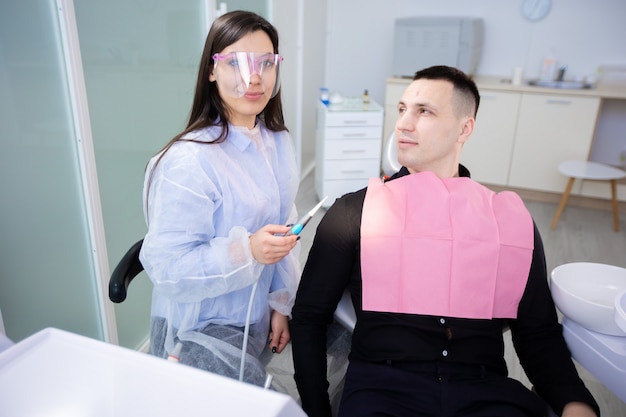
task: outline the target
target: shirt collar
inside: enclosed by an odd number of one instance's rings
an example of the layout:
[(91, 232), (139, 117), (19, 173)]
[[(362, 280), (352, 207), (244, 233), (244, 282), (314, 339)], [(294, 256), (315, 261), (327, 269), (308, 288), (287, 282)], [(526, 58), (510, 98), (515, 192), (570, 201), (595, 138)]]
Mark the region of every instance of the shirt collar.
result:
[(239, 126), (235, 126), (229, 123), (229, 135), (227, 140), (234, 146), (241, 151), (245, 150), (255, 142), (254, 137), (262, 138), (259, 119), (257, 119), (255, 126), (251, 129)]
[[(388, 179), (391, 180), (407, 175), (411, 175), (407, 168), (403, 166), (398, 172)], [(459, 176), (462, 177), (466, 177), (470, 178), (471, 174), (469, 170), (463, 165), (459, 163), (459, 170), (458, 168)]]

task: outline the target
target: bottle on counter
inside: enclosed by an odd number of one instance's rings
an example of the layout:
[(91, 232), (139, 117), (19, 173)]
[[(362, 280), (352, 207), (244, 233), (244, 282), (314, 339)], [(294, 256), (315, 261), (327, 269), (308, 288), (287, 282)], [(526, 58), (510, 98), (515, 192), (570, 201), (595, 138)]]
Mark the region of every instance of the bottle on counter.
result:
[(363, 94), (362, 99), (363, 103), (366, 104), (370, 103), (370, 97), (367, 89), (365, 89)]
[(329, 92), (328, 88), (323, 87), (321, 88), (320, 89), (320, 99), (324, 105), (328, 105), (330, 101), (329, 100)]
[(549, 54), (545, 57), (542, 64), (542, 68), (540, 78), (540, 80), (545, 81), (553, 81), (555, 77), (555, 74), (557, 62), (556, 57), (552, 49)]

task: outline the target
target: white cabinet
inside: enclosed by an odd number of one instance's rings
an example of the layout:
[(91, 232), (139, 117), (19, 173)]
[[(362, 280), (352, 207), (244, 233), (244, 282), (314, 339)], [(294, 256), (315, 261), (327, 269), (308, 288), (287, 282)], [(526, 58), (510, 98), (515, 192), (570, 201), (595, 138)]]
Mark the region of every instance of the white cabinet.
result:
[(339, 197), (349, 192), (355, 191), (366, 186), (370, 177), (380, 177), (380, 166), (382, 135), (383, 113), (382, 107), (373, 101), (367, 104), (350, 99), (345, 103), (326, 106), (319, 102), (317, 108), (315, 185), (318, 198), (329, 197), (325, 203), (326, 207), (330, 205)]
[(503, 186), (508, 184), (509, 170), (516, 132), (518, 111), (521, 97), (521, 93), (481, 90), (481, 100), (476, 120), (475, 130), (463, 147), (460, 162), (469, 169), (472, 178), (479, 182)]
[(588, 97), (524, 93), (521, 100), (517, 129), (511, 163), (508, 185), (514, 187), (561, 193), (565, 187), (567, 180), (557, 169), (558, 163), (570, 159), (588, 160), (588, 158), (600, 105), (600, 97)]

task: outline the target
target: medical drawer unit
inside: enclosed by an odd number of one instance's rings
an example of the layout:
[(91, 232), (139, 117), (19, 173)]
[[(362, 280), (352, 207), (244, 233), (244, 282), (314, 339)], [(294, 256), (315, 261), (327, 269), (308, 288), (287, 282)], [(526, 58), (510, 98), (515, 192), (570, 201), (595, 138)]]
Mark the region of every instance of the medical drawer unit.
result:
[(368, 103), (363, 103), (360, 97), (344, 99), (341, 103), (332, 103), (325, 106), (320, 100), (317, 107), (315, 184), (317, 194), (319, 198), (329, 195), (323, 207), (329, 207), (336, 199), (349, 192), (355, 191), (367, 186), (369, 179), (373, 177), (380, 177), (380, 170), (382, 142), (383, 110), (381, 106), (372, 100)]

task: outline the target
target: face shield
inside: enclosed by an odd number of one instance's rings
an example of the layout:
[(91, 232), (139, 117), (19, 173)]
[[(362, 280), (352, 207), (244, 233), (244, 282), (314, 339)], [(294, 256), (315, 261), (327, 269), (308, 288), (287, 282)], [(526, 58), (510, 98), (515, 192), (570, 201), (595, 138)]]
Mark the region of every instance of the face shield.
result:
[[(221, 92), (235, 98), (243, 97), (250, 88), (252, 92), (261, 92), (265, 94), (271, 94), (270, 98), (274, 97), (280, 88), (279, 65), (284, 58), (278, 54), (268, 53), (242, 52), (230, 52), (232, 53), (221, 54), (217, 53), (212, 56), (215, 62), (213, 73), (216, 81), (219, 84)], [(257, 86), (257, 84), (260, 84), (260, 91)]]

